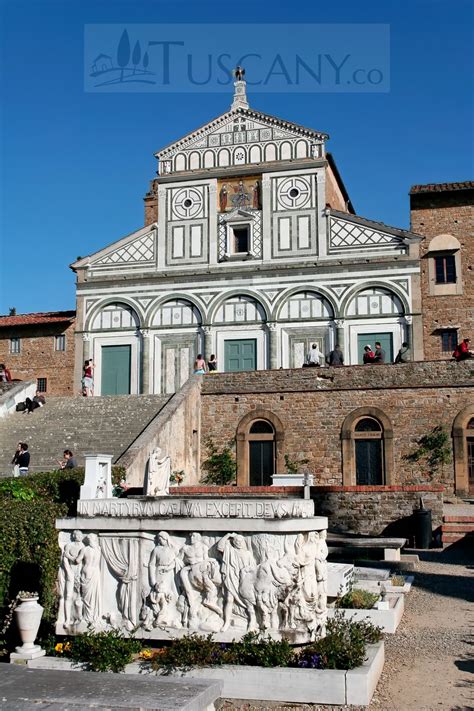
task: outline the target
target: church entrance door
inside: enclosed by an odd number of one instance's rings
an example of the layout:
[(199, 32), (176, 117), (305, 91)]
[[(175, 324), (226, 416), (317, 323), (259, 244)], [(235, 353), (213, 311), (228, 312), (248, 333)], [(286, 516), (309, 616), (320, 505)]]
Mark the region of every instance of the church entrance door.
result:
[(256, 370), (256, 361), (257, 347), (255, 339), (244, 339), (242, 340), (226, 340), (224, 343), (224, 368), (225, 372), (236, 372), (252, 370)]
[(102, 346), (101, 391), (101, 395), (119, 395), (130, 394), (131, 374), (131, 345), (113, 345), (111, 346)]

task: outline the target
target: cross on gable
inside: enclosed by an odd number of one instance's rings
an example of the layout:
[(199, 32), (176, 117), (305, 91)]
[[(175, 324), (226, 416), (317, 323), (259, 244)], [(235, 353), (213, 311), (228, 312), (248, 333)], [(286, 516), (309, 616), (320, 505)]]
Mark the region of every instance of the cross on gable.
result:
[(236, 131), (245, 131), (246, 129), (246, 120), (242, 117), (237, 117), (234, 121), (233, 130)]

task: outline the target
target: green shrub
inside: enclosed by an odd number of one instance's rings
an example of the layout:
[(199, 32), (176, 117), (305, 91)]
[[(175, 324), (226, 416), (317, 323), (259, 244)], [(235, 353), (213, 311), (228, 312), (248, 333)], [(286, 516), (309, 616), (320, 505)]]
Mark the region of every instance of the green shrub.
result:
[(146, 665), (166, 673), (179, 669), (183, 670), (195, 667), (215, 666), (225, 664), (243, 665), (269, 667), (290, 666), (294, 655), (293, 649), (287, 640), (275, 640), (269, 637), (265, 638), (260, 633), (249, 632), (238, 642), (234, 642), (230, 644), (218, 643), (213, 640), (213, 635), (201, 636), (195, 633), (175, 640), (169, 646), (158, 651)]
[(301, 667), (308, 666), (325, 669), (344, 669), (349, 670), (362, 665), (365, 660), (367, 644), (375, 643), (383, 637), (380, 629), (369, 622), (356, 622), (346, 619), (343, 613), (339, 612), (336, 616), (327, 622), (327, 636), (305, 647), (297, 656), (296, 665)]
[(225, 485), (233, 483), (236, 477), (236, 462), (232, 449), (233, 443), (230, 443), (219, 450), (211, 438), (206, 439), (207, 458), (202, 464), (202, 469), (208, 473), (201, 479), (201, 483), (215, 485)]
[(131, 662), (134, 654), (138, 653), (142, 646), (141, 641), (131, 638), (124, 637), (120, 631), (115, 630), (97, 632), (89, 631), (76, 636), (73, 640), (68, 655), (76, 664), (80, 664), (88, 671), (104, 672), (111, 671), (117, 673), (122, 672), (127, 664)]
[(60, 551), (55, 523), (56, 518), (67, 515), (66, 505), (36, 499), (29, 501), (13, 499), (0, 505), (0, 606), (4, 611), (9, 602), (15, 598), (19, 590), (38, 590), (40, 594), (40, 602), (44, 607), (44, 619), (52, 619), (55, 605), (55, 585), (60, 559)]
[(336, 607), (347, 609), (372, 609), (379, 598), (378, 594), (359, 589), (353, 589), (341, 597), (337, 598), (336, 603)]

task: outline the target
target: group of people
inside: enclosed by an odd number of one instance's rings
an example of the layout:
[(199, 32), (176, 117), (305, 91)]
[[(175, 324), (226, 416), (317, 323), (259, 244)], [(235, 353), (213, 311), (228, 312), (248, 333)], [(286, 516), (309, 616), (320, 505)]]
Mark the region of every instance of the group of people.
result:
[[(319, 367), (325, 363), (330, 366), (335, 367), (339, 367), (344, 365), (344, 357), (340, 345), (336, 344), (333, 350), (329, 352), (326, 356), (321, 352), (317, 343), (313, 343), (310, 349), (306, 355), (303, 367)], [(375, 349), (374, 351), (369, 343), (364, 347), (363, 364), (382, 364), (386, 362), (386, 353), (379, 341), (375, 342)], [(411, 359), (411, 350), (409, 344), (405, 340), (399, 350), (395, 359), (394, 363), (408, 363)]]
[(193, 370), (193, 374), (205, 374), (209, 372), (213, 372), (217, 371), (217, 360), (215, 354), (212, 353), (206, 365), (206, 362), (202, 354), (198, 354), (194, 363)]
[[(23, 442), (18, 442), (17, 447), (11, 462), (13, 466), (12, 475), (15, 477), (24, 476), (28, 474), (30, 463), (30, 454), (28, 444)], [(63, 453), (63, 460), (57, 460), (60, 470), (69, 469), (73, 469), (77, 467), (77, 463), (73, 453), (70, 449), (65, 449)]]

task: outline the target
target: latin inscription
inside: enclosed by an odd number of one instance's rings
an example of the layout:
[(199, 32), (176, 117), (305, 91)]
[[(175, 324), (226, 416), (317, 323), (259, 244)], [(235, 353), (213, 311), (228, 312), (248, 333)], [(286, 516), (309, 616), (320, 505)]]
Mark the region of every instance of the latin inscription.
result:
[(146, 518), (162, 517), (167, 518), (253, 518), (270, 519), (305, 518), (313, 515), (313, 505), (311, 501), (300, 500), (294, 501), (271, 501), (219, 500), (203, 501), (161, 498), (154, 500), (100, 499), (78, 501), (78, 514), (90, 517), (102, 516), (109, 517), (123, 517)]

